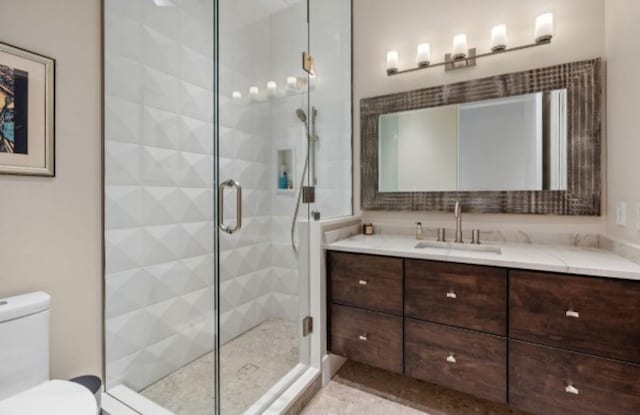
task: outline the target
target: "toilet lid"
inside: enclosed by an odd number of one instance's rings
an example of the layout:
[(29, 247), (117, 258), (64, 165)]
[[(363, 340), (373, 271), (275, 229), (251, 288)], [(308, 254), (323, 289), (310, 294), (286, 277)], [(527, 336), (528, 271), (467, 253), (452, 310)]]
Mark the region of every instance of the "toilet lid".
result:
[(0, 402), (0, 415), (94, 415), (98, 414), (97, 403), (92, 393), (83, 386), (72, 382), (57, 380), (51, 380), (13, 396)]

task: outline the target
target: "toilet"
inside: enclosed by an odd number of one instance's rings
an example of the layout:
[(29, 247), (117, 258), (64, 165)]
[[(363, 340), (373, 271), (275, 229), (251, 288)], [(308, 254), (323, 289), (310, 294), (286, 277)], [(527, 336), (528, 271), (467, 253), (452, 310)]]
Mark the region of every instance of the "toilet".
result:
[(49, 320), (50, 296), (42, 291), (0, 300), (0, 415), (99, 415), (98, 403), (90, 390), (79, 384), (70, 381), (49, 379)]

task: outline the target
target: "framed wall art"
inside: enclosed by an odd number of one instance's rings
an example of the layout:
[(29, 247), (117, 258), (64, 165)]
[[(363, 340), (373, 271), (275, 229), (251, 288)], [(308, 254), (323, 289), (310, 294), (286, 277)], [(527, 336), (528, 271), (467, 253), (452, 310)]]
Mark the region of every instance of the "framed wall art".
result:
[(0, 42), (0, 174), (55, 176), (55, 136), (55, 60)]

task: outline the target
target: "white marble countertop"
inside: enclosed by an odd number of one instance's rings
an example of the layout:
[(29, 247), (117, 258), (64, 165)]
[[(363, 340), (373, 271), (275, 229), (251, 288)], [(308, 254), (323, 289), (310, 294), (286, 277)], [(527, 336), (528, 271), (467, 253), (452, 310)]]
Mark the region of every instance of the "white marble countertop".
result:
[[(512, 242), (488, 242), (480, 246), (500, 248), (501, 253), (469, 251), (450, 248), (414, 248), (418, 241), (411, 237), (402, 235), (380, 234), (369, 236), (360, 234), (324, 245), (326, 250), (433, 260), (521, 269), (625, 279), (640, 281), (640, 265), (605, 249), (573, 246), (544, 244), (531, 244)], [(435, 242), (426, 238), (424, 242)]]

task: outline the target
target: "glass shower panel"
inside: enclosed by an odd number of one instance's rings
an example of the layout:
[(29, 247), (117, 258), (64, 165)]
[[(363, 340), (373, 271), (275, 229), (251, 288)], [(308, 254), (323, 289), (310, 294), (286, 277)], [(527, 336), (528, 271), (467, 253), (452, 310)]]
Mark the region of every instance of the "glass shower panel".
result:
[(351, 70), (351, 2), (342, 0), (309, 0), (309, 33), (310, 51), (315, 59), (316, 75), (311, 81), (310, 98), (311, 106), (316, 109), (315, 132), (315, 166), (311, 166), (316, 172), (316, 201), (312, 206), (312, 210), (319, 212), (323, 219), (352, 215), (352, 181)]
[(209, 0), (104, 0), (105, 68), (105, 326), (105, 381), (108, 392), (133, 408), (140, 408), (148, 400), (177, 414), (213, 414), (215, 396), (214, 355), (214, 212), (213, 65), (213, 2)]
[[(308, 50), (307, 2), (286, 0), (263, 1), (255, 0), (220, 0), (219, 5), (220, 34), (219, 39), (219, 181), (233, 180), (242, 188), (241, 209), (236, 205), (237, 190), (231, 186), (223, 186), (223, 226), (235, 228), (241, 210), (242, 226), (235, 233), (220, 232), (219, 253), (220, 307), (220, 388), (222, 414), (259, 413), (283, 391), (309, 364), (309, 338), (302, 335), (302, 318), (308, 314), (308, 231), (309, 205), (300, 203), (296, 209), (301, 185), (307, 185), (309, 179), (305, 172), (308, 143), (309, 103), (308, 99), (309, 77), (301, 68), (302, 52)], [(291, 238), (295, 216), (294, 249)]]

